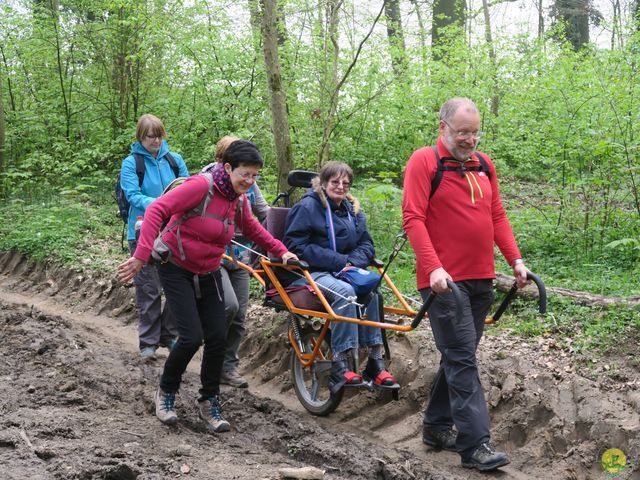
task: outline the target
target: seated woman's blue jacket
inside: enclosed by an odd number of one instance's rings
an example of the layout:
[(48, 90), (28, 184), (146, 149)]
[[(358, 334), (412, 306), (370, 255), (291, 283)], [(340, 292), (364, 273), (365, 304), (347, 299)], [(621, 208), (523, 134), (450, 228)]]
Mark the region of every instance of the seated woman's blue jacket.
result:
[[(327, 197), (316, 178), (312, 188), (308, 190), (300, 201), (293, 206), (286, 219), (283, 242), (288, 249), (310, 265), (312, 271), (338, 272), (349, 263), (358, 267), (365, 268), (370, 265), (375, 256), (375, 251), (373, 241), (367, 229), (365, 215), (360, 211), (358, 201), (350, 196), (337, 205)], [(336, 251), (333, 250), (330, 243), (326, 212), (327, 202), (330, 207), (335, 231)]]

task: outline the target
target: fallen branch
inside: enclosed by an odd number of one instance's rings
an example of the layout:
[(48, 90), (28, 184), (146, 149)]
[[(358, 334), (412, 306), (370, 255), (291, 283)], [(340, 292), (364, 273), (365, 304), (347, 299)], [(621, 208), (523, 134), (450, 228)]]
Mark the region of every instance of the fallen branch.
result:
[[(576, 303), (587, 306), (608, 306), (613, 305), (632, 306), (636, 306), (640, 305), (640, 296), (634, 296), (626, 298), (618, 297), (610, 297), (602, 295), (585, 292), (575, 291), (569, 289), (558, 287), (550, 287), (546, 287), (547, 294), (552, 294), (572, 299)], [(497, 273), (495, 283), (496, 289), (502, 292), (508, 292), (513, 285), (514, 281), (514, 277), (505, 274)], [(526, 298), (538, 298), (538, 292), (535, 285), (529, 285), (524, 289), (518, 290), (517, 295)]]
[(283, 478), (299, 479), (310, 480), (320, 480), (324, 479), (324, 471), (314, 467), (303, 467), (301, 468), (280, 468), (278, 471), (282, 479)]

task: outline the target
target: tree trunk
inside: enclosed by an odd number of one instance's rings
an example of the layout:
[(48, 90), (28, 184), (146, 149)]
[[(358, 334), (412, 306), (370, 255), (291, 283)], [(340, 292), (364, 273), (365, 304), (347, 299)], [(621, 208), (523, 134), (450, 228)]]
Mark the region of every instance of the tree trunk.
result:
[(62, 45), (59, 30), (59, 4), (57, 0), (47, 0), (44, 4), (50, 18), (54, 34), (54, 44), (56, 57), (57, 71), (57, 75), (60, 87), (60, 92), (62, 100), (63, 111), (65, 119), (65, 139), (70, 140), (71, 121), (70, 100), (70, 91), (68, 92), (65, 84), (66, 70), (63, 64), (63, 51), (67, 49)]
[(433, 6), (432, 43), (433, 53), (434, 59), (438, 60), (443, 58), (443, 51), (446, 47), (448, 43), (446, 38), (451, 38), (463, 31), (464, 31), (465, 20), (466, 0), (435, 0)]
[(576, 51), (589, 43), (589, 26), (590, 0), (556, 0), (552, 10), (552, 14), (556, 20), (563, 23), (565, 30), (565, 39), (570, 42), (573, 47)]
[(543, 4), (543, 0), (538, 0), (537, 6), (538, 14), (538, 40), (542, 40), (544, 36), (544, 19)]
[(250, 17), (250, 23), (252, 31), (252, 35), (254, 46), (257, 53), (260, 48), (260, 41), (262, 37), (262, 14), (260, 10), (259, 0), (248, 0), (248, 6)]
[[(498, 117), (499, 103), (500, 97), (498, 88), (497, 67), (496, 54), (492, 39), (492, 35), (490, 19), (489, 8), (487, 0), (482, 0), (482, 4), (485, 24), (485, 39), (488, 48), (492, 72), (493, 85), (492, 88), (493, 92), (491, 100), (491, 112), (494, 117)], [(495, 135), (498, 132), (494, 132)]]
[(323, 105), (323, 110), (326, 106), (326, 114), (324, 123), (322, 139), (318, 154), (317, 167), (319, 170), (330, 158), (330, 137), (333, 130), (335, 113), (337, 109), (337, 102), (339, 93), (337, 76), (338, 72), (339, 49), (338, 36), (339, 12), (343, 0), (328, 0), (326, 5), (327, 27), (327, 31), (328, 41), (325, 41), (325, 66), (328, 61), (327, 57), (331, 54), (331, 70), (327, 73), (326, 67), (323, 89), (329, 93), (328, 105)]
[(398, 76), (403, 72), (406, 55), (406, 50), (400, 8), (400, 0), (386, 0), (384, 3), (388, 40), (389, 40), (390, 55), (394, 73)]
[[(3, 70), (4, 69), (0, 68), (0, 174), (4, 172), (5, 168), (5, 158), (4, 154), (5, 150), (5, 118), (3, 98), (3, 91), (4, 75), (2, 75)], [(0, 182), (0, 194), (4, 193), (3, 192), (2, 184)]]
[[(117, 10), (117, 26), (115, 42), (115, 53), (113, 61), (112, 76), (112, 87), (114, 94), (114, 108), (112, 112), (112, 125), (114, 138), (122, 132), (126, 127), (129, 114), (129, 108), (131, 70), (128, 56), (130, 52), (128, 46), (130, 41), (131, 31), (128, 22), (129, 18), (129, 9), (123, 6)], [(134, 93), (133, 97), (137, 97)]]
[(270, 97), (271, 121), (275, 144), (278, 169), (278, 191), (284, 191), (287, 187), (287, 176), (292, 167), (292, 149), (290, 136), (286, 94), (283, 88), (278, 50), (277, 0), (261, 0), (262, 6), (262, 28), (264, 57)]
[(410, 0), (414, 6), (418, 22), (419, 34), (421, 50), (422, 57), (423, 63), (423, 67), (426, 67), (427, 61), (427, 35), (421, 11), (420, 6), (416, 0)]

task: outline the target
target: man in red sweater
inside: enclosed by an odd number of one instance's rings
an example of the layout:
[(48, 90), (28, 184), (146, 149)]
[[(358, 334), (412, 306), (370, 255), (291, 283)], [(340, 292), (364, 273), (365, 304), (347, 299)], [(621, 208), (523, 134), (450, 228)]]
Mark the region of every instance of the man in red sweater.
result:
[[(408, 162), (404, 176), (403, 226), (414, 249), (417, 261), (417, 286), (424, 300), (433, 291), (438, 294), (428, 313), (436, 345), (441, 354), (441, 363), (432, 386), (429, 403), (425, 411), (423, 422), (423, 442), (434, 447), (459, 452), (463, 467), (485, 471), (494, 470), (511, 462), (505, 453), (495, 451), (490, 443), (490, 426), (488, 410), (479, 378), (475, 353), (483, 332), (485, 318), (493, 301), (492, 281), (495, 277), (494, 242), (511, 266), (520, 288), (527, 283), (527, 273), (500, 198), (496, 171), (488, 155), (475, 153), (480, 136), (480, 114), (474, 103), (467, 98), (453, 98), (444, 103), (440, 111), (440, 134), (435, 147), (424, 147), (413, 153)], [(446, 280), (455, 281), (463, 297), (463, 319), (455, 320), (456, 307)]]

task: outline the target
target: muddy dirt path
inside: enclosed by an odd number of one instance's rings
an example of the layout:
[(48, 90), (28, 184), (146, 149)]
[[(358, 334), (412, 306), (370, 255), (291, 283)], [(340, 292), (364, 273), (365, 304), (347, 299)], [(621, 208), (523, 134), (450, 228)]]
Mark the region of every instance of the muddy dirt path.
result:
[[(438, 358), (427, 328), (391, 340), (394, 357), (392, 369), (404, 387), (397, 403), (378, 393), (350, 394), (328, 419), (309, 416), (297, 401), (289, 379), (285, 316), (255, 305), (250, 310), (251, 333), (241, 348), (243, 371), (251, 380), (248, 391), (223, 387), (225, 415), (233, 424), (230, 434), (209, 435), (199, 423), (194, 402), (198, 385), (197, 361), (191, 365), (178, 401), (179, 424), (174, 428), (161, 425), (153, 414), (152, 395), (163, 361), (145, 365), (137, 359), (137, 338), (129, 291), (105, 279), (33, 264), (13, 255), (0, 255), (0, 455), (0, 479), (153, 479), (176, 478), (219, 479), (277, 479), (279, 468), (313, 466), (326, 471), (326, 479), (477, 479), (491, 477), (506, 479), (569, 479), (640, 478), (638, 459), (640, 448), (640, 375), (632, 359), (614, 358), (608, 368), (585, 370), (549, 338), (528, 343), (501, 336), (486, 336), (480, 348), (481, 377), (490, 403), (494, 444), (510, 453), (513, 463), (498, 473), (486, 475), (462, 469), (456, 454), (428, 449), (420, 441), (421, 413)], [(606, 473), (599, 460), (608, 448), (619, 448), (629, 457), (628, 467), (618, 473)], [(609, 373), (615, 359), (621, 365), (616, 376)], [(187, 464), (190, 473), (180, 472)]]

